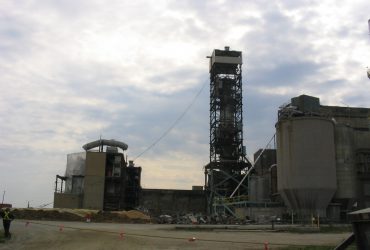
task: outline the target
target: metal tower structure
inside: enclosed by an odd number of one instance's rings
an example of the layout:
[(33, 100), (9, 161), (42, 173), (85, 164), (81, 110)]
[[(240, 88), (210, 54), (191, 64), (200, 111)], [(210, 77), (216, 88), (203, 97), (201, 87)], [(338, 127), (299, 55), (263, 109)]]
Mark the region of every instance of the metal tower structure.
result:
[[(245, 147), (243, 146), (242, 99), (242, 52), (238, 51), (231, 51), (228, 46), (223, 50), (214, 50), (211, 56), (208, 57), (210, 60), (209, 70), (210, 74), (210, 161), (205, 167), (205, 187), (207, 194), (207, 198), (208, 212), (212, 214), (219, 213), (221, 210), (233, 213), (225, 204), (225, 199), (231, 196), (233, 192), (243, 178), (247, 169), (251, 165), (245, 156)], [(238, 189), (237, 196), (246, 196), (248, 189), (247, 184), (242, 184)]]

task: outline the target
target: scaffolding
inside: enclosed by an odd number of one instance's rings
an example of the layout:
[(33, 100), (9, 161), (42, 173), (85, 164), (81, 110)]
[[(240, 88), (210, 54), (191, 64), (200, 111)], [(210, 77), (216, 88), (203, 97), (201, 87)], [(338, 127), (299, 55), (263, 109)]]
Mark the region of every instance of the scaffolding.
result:
[[(210, 65), (209, 69), (210, 73), (210, 161), (205, 167), (205, 187), (207, 195), (207, 203), (208, 211), (211, 215), (217, 213), (218, 201), (230, 196), (241, 181), (251, 164), (247, 159), (245, 155), (245, 148), (243, 145), (243, 132), (242, 93), (242, 53), (239, 51), (231, 51), (228, 46), (223, 50), (214, 50), (210, 58)], [(238, 190), (237, 196), (247, 196), (248, 192), (248, 187), (246, 183), (242, 183)]]

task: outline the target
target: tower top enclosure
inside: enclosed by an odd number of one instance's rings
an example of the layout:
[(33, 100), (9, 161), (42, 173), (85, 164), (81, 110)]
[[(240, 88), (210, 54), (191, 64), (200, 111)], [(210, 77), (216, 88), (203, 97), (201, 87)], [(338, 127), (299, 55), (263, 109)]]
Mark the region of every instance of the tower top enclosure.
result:
[(209, 66), (209, 71), (210, 73), (215, 63), (219, 64), (223, 64), (238, 65), (242, 65), (242, 52), (240, 51), (230, 51), (230, 48), (226, 46), (224, 50), (215, 49), (210, 57)]
[(210, 60), (210, 163), (224, 169), (228, 169), (232, 172), (237, 169), (238, 171), (244, 167), (238, 163), (245, 158), (245, 150), (243, 146), (242, 100), (242, 52), (238, 51), (231, 51), (229, 47), (225, 47), (225, 50), (221, 50), (215, 49), (209, 58)]

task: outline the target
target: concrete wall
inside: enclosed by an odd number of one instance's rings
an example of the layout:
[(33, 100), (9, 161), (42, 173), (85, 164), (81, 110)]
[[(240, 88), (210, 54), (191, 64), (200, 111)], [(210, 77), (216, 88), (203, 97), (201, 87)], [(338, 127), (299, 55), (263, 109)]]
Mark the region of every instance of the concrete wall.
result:
[(365, 149), (370, 149), (370, 132), (368, 131), (355, 131), (355, 145), (357, 149), (362, 149), (367, 148)]
[(250, 201), (263, 202), (272, 200), (270, 198), (271, 183), (270, 185), (270, 175), (266, 175), (264, 176), (253, 176), (249, 177), (249, 183), (248, 188), (249, 186), (249, 193), (248, 191)]
[(265, 149), (265, 150), (260, 157), (258, 161), (256, 161), (258, 157), (261, 153), (263, 149), (260, 149), (254, 153), (255, 169), (255, 170), (259, 176), (266, 174), (268, 172), (269, 172), (270, 167), (274, 164), (276, 164), (276, 149)]
[(82, 195), (73, 194), (67, 193), (54, 193), (54, 208), (82, 208)]
[(370, 204), (370, 195), (366, 194), (367, 186), (370, 185), (370, 169), (366, 169), (365, 165), (370, 165), (370, 161), (366, 160), (370, 155), (370, 109), (365, 108), (343, 107), (336, 107), (325, 106), (321, 107), (333, 115), (336, 122), (336, 145), (337, 175), (338, 189), (335, 196), (335, 202), (342, 202), (342, 213), (346, 213), (353, 210), (353, 205), (357, 204), (357, 209), (362, 208), (367, 208)]
[(161, 189), (143, 189), (141, 198), (140, 205), (149, 210), (149, 212), (156, 215), (165, 214), (175, 214), (198, 213), (206, 213), (206, 200), (204, 191), (198, 190), (183, 190)]
[(271, 221), (271, 217), (274, 216), (281, 218), (282, 218), (282, 215), (286, 209), (287, 208), (281, 207), (266, 208), (264, 207), (245, 207), (243, 208), (236, 208), (235, 211), (237, 218), (241, 219), (245, 219), (247, 215), (249, 219), (260, 223), (266, 223)]
[(87, 152), (86, 156), (86, 160), (85, 175), (88, 176), (99, 176), (104, 177), (105, 175), (106, 155), (106, 153), (104, 152)]
[(100, 152), (87, 152), (86, 157), (86, 162), (84, 184), (84, 189), (83, 208), (90, 209), (97, 209), (102, 210), (103, 208), (104, 193), (105, 175), (106, 157), (106, 153)]
[(335, 127), (335, 138), (336, 160), (337, 184), (337, 189), (334, 198), (337, 199), (348, 199), (357, 197), (357, 176), (355, 162), (355, 154), (354, 137), (354, 133), (352, 128), (343, 124), (337, 124)]
[(340, 222), (340, 221), (341, 203), (330, 203), (328, 207), (327, 208), (327, 219), (332, 222)]

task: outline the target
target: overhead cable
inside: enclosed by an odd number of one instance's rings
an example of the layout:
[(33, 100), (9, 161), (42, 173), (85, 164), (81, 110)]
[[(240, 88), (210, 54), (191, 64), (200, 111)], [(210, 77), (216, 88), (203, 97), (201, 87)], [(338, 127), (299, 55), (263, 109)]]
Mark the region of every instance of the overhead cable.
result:
[(140, 157), (152, 148), (159, 142), (176, 126), (189, 110), (193, 105), (205, 87), (207, 82), (205, 82), (202, 86), (201, 88), (194, 97), (191, 102), (185, 109), (181, 114), (171, 125), (166, 131), (149, 146), (142, 152), (134, 158), (134, 161)]

